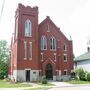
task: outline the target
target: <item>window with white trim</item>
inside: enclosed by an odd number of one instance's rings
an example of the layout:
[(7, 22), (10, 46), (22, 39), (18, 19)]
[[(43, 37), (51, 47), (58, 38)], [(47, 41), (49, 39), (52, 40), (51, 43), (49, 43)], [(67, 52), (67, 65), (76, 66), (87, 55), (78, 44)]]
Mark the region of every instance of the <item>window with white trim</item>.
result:
[(41, 39), (41, 50), (46, 50), (47, 48), (47, 40), (45, 36), (42, 36)]
[(27, 58), (27, 42), (25, 40), (24, 45), (24, 60), (28, 59)]
[(67, 62), (67, 54), (64, 54), (64, 62)]
[(32, 30), (31, 25), (32, 27), (31, 22), (28, 18), (25, 22), (25, 36), (27, 37), (31, 37), (32, 35)]
[(67, 75), (67, 69), (64, 70), (64, 75)]
[(68, 45), (64, 44), (64, 51), (67, 51), (67, 46)]
[(32, 42), (30, 42), (30, 60), (32, 60)]
[(50, 40), (50, 49), (52, 50), (56, 50), (56, 39), (53, 37), (51, 37)]

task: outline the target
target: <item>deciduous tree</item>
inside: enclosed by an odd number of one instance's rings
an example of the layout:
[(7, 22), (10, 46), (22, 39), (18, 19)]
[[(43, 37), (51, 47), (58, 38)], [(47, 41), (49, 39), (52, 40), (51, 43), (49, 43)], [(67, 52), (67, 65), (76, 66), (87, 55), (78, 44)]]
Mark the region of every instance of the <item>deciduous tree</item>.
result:
[(7, 75), (8, 67), (9, 53), (9, 48), (7, 44), (7, 41), (5, 40), (0, 40), (0, 79), (3, 79), (5, 75), (6, 77)]

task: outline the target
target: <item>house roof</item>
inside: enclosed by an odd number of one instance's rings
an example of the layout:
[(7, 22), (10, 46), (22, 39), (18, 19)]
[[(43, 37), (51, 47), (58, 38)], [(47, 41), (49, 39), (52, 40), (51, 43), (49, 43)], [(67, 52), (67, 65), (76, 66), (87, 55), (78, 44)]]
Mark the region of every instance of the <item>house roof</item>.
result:
[(79, 61), (86, 60), (90, 60), (90, 52), (87, 52), (75, 58), (74, 61)]

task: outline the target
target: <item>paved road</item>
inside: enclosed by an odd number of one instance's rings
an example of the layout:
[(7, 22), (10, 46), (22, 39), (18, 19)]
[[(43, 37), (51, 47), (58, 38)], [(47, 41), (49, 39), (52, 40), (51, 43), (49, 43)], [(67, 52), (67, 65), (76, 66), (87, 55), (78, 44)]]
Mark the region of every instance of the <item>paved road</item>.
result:
[(65, 86), (60, 87), (58, 86), (54, 88), (48, 90), (90, 90), (90, 86), (84, 85), (80, 86), (69, 86), (65, 87)]

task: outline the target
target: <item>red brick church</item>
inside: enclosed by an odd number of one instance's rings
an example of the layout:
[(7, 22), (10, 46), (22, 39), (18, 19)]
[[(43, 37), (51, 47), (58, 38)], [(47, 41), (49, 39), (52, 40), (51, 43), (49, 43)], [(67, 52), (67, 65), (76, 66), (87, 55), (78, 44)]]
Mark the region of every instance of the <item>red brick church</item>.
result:
[(8, 74), (9, 78), (13, 79), (16, 81), (35, 81), (39, 80), (42, 76), (44, 76), (48, 79), (53, 80), (58, 80), (65, 79), (65, 80), (70, 78), (71, 71), (73, 70), (73, 54), (72, 41), (67, 39), (63, 33), (61, 32), (60, 28), (56, 26), (49, 16), (47, 16), (39, 25), (38, 20), (38, 7), (35, 7), (25, 6), (21, 4), (19, 4), (15, 15), (15, 28), (11, 43), (11, 58), (9, 68), (9, 72)]

